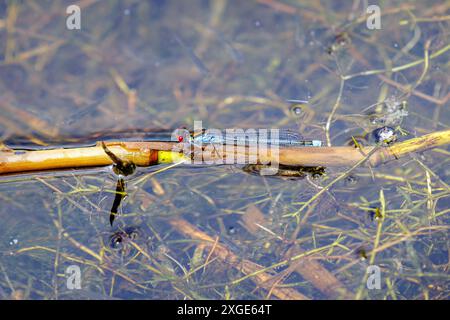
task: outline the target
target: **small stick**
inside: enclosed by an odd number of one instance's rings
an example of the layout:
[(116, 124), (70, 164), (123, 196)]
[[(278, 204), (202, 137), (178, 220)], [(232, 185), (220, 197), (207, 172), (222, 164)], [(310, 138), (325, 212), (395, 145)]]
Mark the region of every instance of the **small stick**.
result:
[(270, 291), (273, 295), (282, 300), (308, 300), (310, 299), (294, 289), (290, 288), (271, 288), (270, 283), (274, 276), (275, 275), (265, 272), (259, 272), (257, 271), (264, 268), (263, 267), (249, 260), (243, 259), (219, 242), (217, 242), (211, 237), (194, 226), (185, 220), (180, 218), (176, 218), (169, 220), (170, 225), (180, 233), (193, 239), (202, 241), (207, 247), (214, 248), (213, 255), (225, 262), (229, 263), (245, 274), (249, 274), (258, 273), (251, 277), (251, 278), (258, 286)]
[[(345, 298), (350, 298), (350, 294), (346, 287), (329, 271), (319, 262), (314, 260), (309, 257), (306, 257), (293, 263), (293, 270), (299, 274), (324, 294), (331, 298), (336, 298), (340, 297)], [(251, 214), (252, 220), (256, 220), (265, 225), (267, 222), (263, 213), (252, 203), (247, 209), (246, 213)], [(254, 235), (258, 235), (258, 229), (254, 227), (264, 227), (259, 224), (254, 224), (250, 221), (243, 224), (247, 231)], [(292, 257), (306, 252), (297, 245), (290, 248), (284, 257)], [(283, 242), (284, 239), (280, 237)]]

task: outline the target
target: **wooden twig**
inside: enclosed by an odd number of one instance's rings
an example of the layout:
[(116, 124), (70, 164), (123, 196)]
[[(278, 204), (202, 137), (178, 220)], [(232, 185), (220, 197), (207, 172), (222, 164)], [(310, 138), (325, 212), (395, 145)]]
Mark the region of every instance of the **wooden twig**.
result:
[(219, 242), (217, 242), (211, 237), (194, 226), (185, 220), (180, 218), (174, 218), (169, 221), (170, 225), (176, 229), (180, 233), (193, 239), (202, 241), (207, 246), (215, 250), (211, 253), (221, 260), (232, 265), (234, 267), (245, 274), (249, 274), (258, 273), (250, 278), (260, 287), (270, 291), (273, 295), (282, 300), (308, 300), (310, 299), (292, 288), (284, 288), (272, 287), (273, 275), (266, 272), (257, 272), (264, 267), (246, 259), (243, 259)]
[[(317, 261), (310, 258), (311, 257), (306, 257), (292, 263), (294, 264), (292, 269), (299, 274), (306, 280), (328, 297), (333, 298), (350, 298), (351, 296), (349, 292), (341, 282), (330, 272)], [(243, 224), (246, 229), (251, 233), (255, 235), (261, 232), (260, 226), (266, 224), (265, 218), (262, 213), (255, 205), (251, 204), (245, 213), (251, 215), (251, 220)], [(285, 256), (288, 257), (298, 255), (305, 252), (297, 245), (289, 249)], [(258, 223), (252, 223), (255, 219)]]

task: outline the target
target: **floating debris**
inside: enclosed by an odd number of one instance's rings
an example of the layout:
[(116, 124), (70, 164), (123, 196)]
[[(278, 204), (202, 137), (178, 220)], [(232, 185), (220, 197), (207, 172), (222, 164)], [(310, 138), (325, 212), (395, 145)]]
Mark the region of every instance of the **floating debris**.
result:
[(139, 230), (133, 227), (129, 227), (124, 230), (121, 230), (114, 233), (110, 238), (109, 244), (112, 249), (122, 249), (125, 245), (131, 241), (138, 239), (139, 235)]
[(379, 125), (391, 126), (395, 126), (400, 125), (402, 121), (408, 114), (407, 105), (407, 101), (403, 100), (399, 100), (396, 96), (391, 96), (382, 103), (378, 105), (372, 118), (372, 124)]
[(362, 261), (366, 261), (368, 258), (367, 254), (367, 250), (363, 247), (359, 247), (356, 251), (356, 254), (358, 258)]
[(372, 135), (374, 139), (377, 144), (385, 145), (389, 145), (397, 140), (397, 136), (395, 132), (395, 129), (390, 127), (384, 126), (384, 127), (376, 129), (372, 132)]
[(331, 55), (344, 48), (350, 45), (351, 41), (349, 34), (346, 32), (341, 32), (334, 36), (333, 42), (329, 47), (328, 46), (327, 53)]

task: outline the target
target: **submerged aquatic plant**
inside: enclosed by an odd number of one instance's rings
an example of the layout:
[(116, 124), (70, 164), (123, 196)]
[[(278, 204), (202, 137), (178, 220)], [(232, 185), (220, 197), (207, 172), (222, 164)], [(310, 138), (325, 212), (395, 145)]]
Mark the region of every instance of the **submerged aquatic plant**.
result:
[[(448, 17), (441, 14), (450, 7), (437, 1), (416, 4), (386, 2), (382, 9), (383, 29), (367, 29), (364, 3), (304, 2), (299, 6), (289, 2), (261, 1), (232, 3), (224, 1), (162, 2), (82, 2), (82, 10), (90, 11), (80, 32), (61, 29), (60, 13), (65, 12), (64, 4), (10, 2), (4, 10), (4, 24), (0, 23), (2, 62), (0, 66), (0, 128), (2, 139), (17, 133), (42, 146), (42, 138), (55, 142), (60, 136), (79, 137), (98, 132), (131, 128), (182, 128), (201, 118), (208, 127), (289, 128), (306, 136), (323, 140), (326, 146), (334, 147), (353, 142), (345, 155), (357, 154), (361, 163), (315, 170), (282, 167), (291, 179), (270, 179), (229, 166), (137, 169), (132, 175), (125, 176), (132, 164), (149, 164), (152, 153), (130, 162), (123, 147), (106, 145), (114, 157), (109, 157), (101, 146), (95, 149), (101, 166), (115, 164), (115, 175), (109, 167), (0, 177), (0, 298), (5, 299), (141, 298), (156, 299), (321, 299), (325, 298), (448, 299), (449, 289), (448, 262), (449, 196), (448, 147), (442, 146), (374, 167), (368, 161), (359, 138), (380, 127), (414, 131), (414, 144), (441, 141), (434, 133), (448, 130), (448, 62), (449, 46)], [(67, 289), (67, 267), (79, 265), (83, 279), (80, 291)], [(376, 264), (381, 270), (381, 290), (366, 289), (367, 266)], [(119, 199), (122, 212), (111, 227), (109, 220), (114, 199)], [(389, 145), (395, 151), (408, 146), (402, 142)], [(118, 173), (127, 184), (126, 199), (122, 182), (118, 189)], [(244, 168), (252, 173), (261, 169), (255, 166)], [(130, 228), (136, 228), (139, 237), (130, 234)], [(326, 157), (336, 162), (339, 156)]]

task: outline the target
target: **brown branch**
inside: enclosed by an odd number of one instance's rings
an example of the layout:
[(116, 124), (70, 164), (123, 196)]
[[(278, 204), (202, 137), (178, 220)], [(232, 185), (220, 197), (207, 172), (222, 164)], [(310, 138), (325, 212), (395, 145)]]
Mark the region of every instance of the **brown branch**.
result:
[[(237, 156), (245, 157), (254, 156), (259, 163), (277, 163), (294, 166), (323, 166), (327, 167), (346, 166), (351, 166), (362, 160), (375, 147), (366, 147), (361, 150), (350, 146), (324, 147), (280, 148), (278, 154), (269, 148), (267, 152), (257, 151), (244, 147), (238, 148), (222, 148), (221, 144), (213, 147), (208, 144), (206, 150), (195, 147), (193, 158), (199, 162), (209, 161), (213, 164), (219, 160), (223, 163), (227, 160), (233, 159)], [(12, 150), (6, 150), (0, 153), (0, 174), (9, 173), (17, 173), (29, 171), (100, 166), (111, 165), (112, 161), (100, 145), (93, 147), (19, 152)], [(122, 160), (133, 163), (138, 166), (145, 166), (169, 162), (173, 159), (180, 159), (181, 145), (175, 142), (109, 142), (105, 143), (111, 151)], [(414, 152), (421, 152), (433, 148), (450, 144), (450, 130), (436, 132), (420, 137), (397, 143), (389, 147), (381, 147), (373, 153), (367, 163), (373, 166), (399, 158)], [(167, 156), (173, 153), (173, 157)]]
[(272, 282), (274, 275), (264, 272), (257, 272), (260, 270), (265, 268), (247, 259), (243, 259), (219, 242), (217, 242), (211, 237), (188, 222), (180, 218), (176, 218), (169, 221), (170, 225), (176, 229), (180, 233), (193, 239), (202, 241), (207, 246), (214, 250), (212, 254), (221, 260), (232, 265), (234, 267), (245, 274), (254, 274), (251, 278), (258, 286), (269, 291), (278, 298), (284, 300), (309, 300), (309, 298), (291, 288), (282, 288), (272, 287)]
[[(324, 294), (332, 298), (344, 297), (345, 298), (350, 298), (351, 296), (349, 292), (341, 282), (330, 272), (317, 261), (313, 260), (309, 255), (297, 261), (294, 261), (291, 266), (293, 271), (297, 272), (301, 276)], [(263, 214), (255, 205), (251, 204), (248, 208), (245, 215), (243, 217), (243, 225), (250, 233), (255, 235), (264, 231), (258, 226), (266, 224), (265, 218)], [(294, 246), (286, 253), (285, 258), (296, 256), (305, 252), (298, 246)]]

